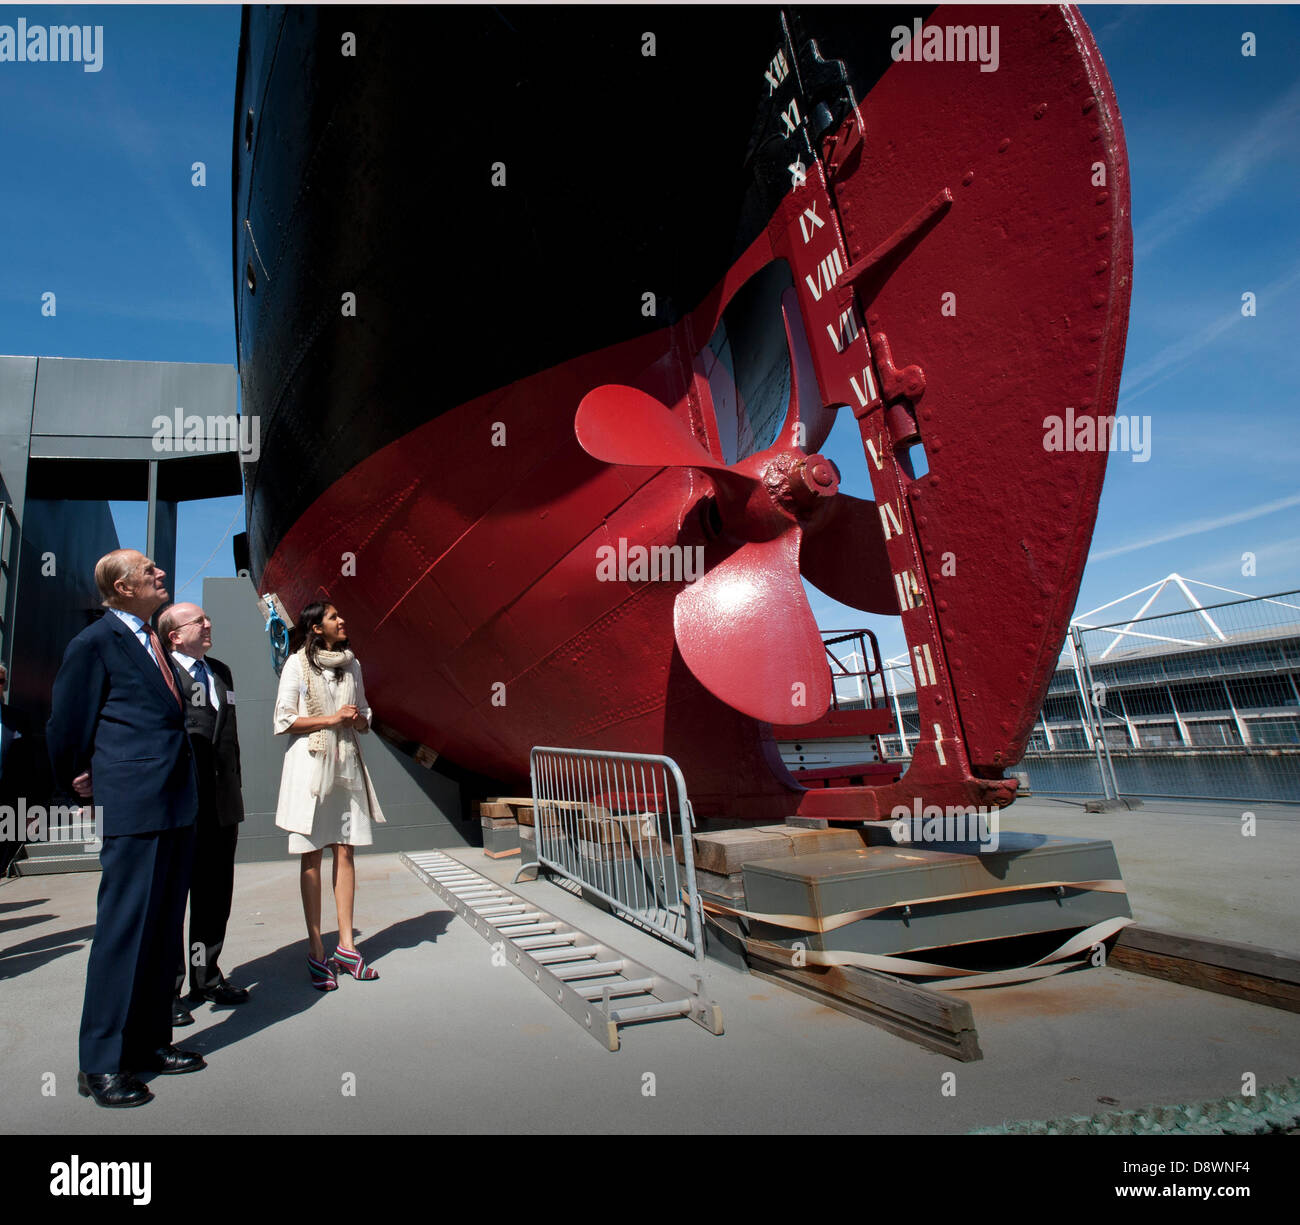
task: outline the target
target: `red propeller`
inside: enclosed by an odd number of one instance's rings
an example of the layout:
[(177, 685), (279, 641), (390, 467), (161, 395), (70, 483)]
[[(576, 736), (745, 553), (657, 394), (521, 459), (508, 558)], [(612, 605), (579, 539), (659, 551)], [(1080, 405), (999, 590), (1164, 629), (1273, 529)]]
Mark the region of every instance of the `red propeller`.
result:
[(707, 474), (714, 486), (724, 535), (739, 544), (678, 594), (673, 614), (677, 647), (694, 676), (721, 701), (764, 722), (795, 724), (819, 719), (830, 703), (831, 681), (820, 636), (799, 573), (832, 598), (865, 611), (896, 615), (889, 567), (875, 504), (838, 492), (839, 476), (832, 461), (794, 445), (795, 438), (825, 438), (836, 411), (822, 405), (793, 291), (781, 299), (793, 375), (790, 401), (781, 431), (773, 445), (730, 466), (715, 458), (663, 403), (636, 388), (611, 384), (596, 388), (581, 400), (574, 427), (585, 452), (606, 463), (658, 467), (693, 467)]

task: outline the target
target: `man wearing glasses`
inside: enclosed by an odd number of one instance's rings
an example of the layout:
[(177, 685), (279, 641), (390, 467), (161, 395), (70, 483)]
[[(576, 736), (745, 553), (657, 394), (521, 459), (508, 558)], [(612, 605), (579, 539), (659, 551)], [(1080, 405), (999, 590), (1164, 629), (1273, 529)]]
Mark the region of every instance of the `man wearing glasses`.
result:
[[(231, 908), (238, 825), (243, 819), (240, 760), (232, 675), (226, 665), (209, 656), (212, 624), (202, 609), (191, 602), (169, 606), (159, 617), (159, 632), (186, 679), (186, 725), (194, 752), (198, 784), (199, 805), (190, 896), (190, 939), (187, 950), (192, 1001), (231, 1006), (247, 1002), (249, 991), (228, 983), (218, 966)], [(178, 967), (172, 1022), (175, 1027), (191, 1024), (194, 1018), (179, 997), (184, 983), (185, 963)]]
[(46, 740), (56, 789), (90, 799), (102, 812), (101, 876), (80, 1033), (78, 1091), (106, 1107), (134, 1107), (154, 1098), (137, 1075), (193, 1073), (207, 1066), (200, 1055), (171, 1046), (170, 1003), (189, 881), (198, 796), (192, 749), (185, 728), (183, 682), (148, 618), (169, 599), (162, 570), (137, 550), (119, 548), (96, 564), (95, 580), (107, 612), (70, 642), (54, 682)]

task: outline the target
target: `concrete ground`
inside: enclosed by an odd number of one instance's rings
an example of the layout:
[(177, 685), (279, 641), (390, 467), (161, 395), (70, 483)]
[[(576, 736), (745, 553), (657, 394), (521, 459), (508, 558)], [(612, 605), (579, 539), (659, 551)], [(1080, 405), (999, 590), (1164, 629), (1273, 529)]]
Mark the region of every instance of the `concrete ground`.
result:
[[(722, 1008), (728, 1032), (716, 1037), (684, 1019), (626, 1027), (621, 1051), (610, 1054), (514, 968), (492, 965), (491, 948), (391, 854), (358, 858), (359, 944), (383, 977), (321, 996), (309, 988), (295, 862), (240, 864), (223, 968), (233, 982), (253, 988), (253, 1000), (239, 1008), (199, 1007), (195, 1026), (175, 1032), (181, 1046), (202, 1052), (210, 1066), (195, 1075), (153, 1079), (156, 1100), (140, 1110), (106, 1111), (75, 1094), (77, 1032), (98, 875), (24, 877), (0, 885), (0, 1133), (85, 1135), (228, 1134), (711, 1132), (957, 1133), (1001, 1123), (1238, 1094), (1246, 1072), (1264, 1086), (1300, 1072), (1300, 1016), (1109, 968), (1090, 969), (1018, 986), (967, 992), (979, 1031), (984, 1061), (964, 1065), (714, 961), (705, 964), (706, 991)], [(1241, 809), (1227, 804), (1154, 803), (1136, 812), (1086, 815), (1079, 804), (1030, 799), (1006, 813), (1004, 828), (1113, 838), (1138, 919), (1148, 924), (1294, 951), (1300, 948), (1294, 878), (1300, 855), (1300, 810), (1257, 805), (1255, 836), (1241, 836)], [(514, 887), (520, 894), (664, 973), (689, 983), (693, 960), (544, 880)], [(485, 875), (509, 884), (519, 860), (493, 861), (467, 847), (452, 854)]]

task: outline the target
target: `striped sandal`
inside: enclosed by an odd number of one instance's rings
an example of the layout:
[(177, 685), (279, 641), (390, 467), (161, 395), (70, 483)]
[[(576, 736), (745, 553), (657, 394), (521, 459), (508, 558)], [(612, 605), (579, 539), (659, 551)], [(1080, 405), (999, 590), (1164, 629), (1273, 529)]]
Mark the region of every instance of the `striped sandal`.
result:
[(368, 965), (358, 951), (344, 949), (340, 946), (336, 949), (331, 961), (332, 966), (340, 972), (349, 974), (355, 979), (362, 981), (372, 981), (379, 978), (378, 973)]
[(331, 959), (321, 963), (309, 955), (308, 960), (312, 986), (317, 990), (323, 992), (336, 990), (338, 985), (335, 970)]

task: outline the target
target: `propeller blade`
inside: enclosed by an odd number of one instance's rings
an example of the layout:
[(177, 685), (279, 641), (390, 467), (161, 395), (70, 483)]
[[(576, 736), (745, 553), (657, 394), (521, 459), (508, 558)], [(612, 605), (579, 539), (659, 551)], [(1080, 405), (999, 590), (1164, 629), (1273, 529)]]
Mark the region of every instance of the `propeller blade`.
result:
[(799, 557), (799, 569), (803, 576), (822, 592), (843, 604), (870, 613), (898, 615), (899, 606), (876, 503), (839, 493), (829, 500), (824, 515), (805, 530)]
[(594, 389), (581, 400), (575, 420), (575, 433), (580, 444), (589, 455), (606, 463), (653, 467), (690, 466), (708, 470), (725, 469), (694, 437), (687, 426), (656, 398), (635, 388), (623, 385), (607, 384)]
[(745, 544), (677, 595), (674, 612), (675, 638), (684, 660), (696, 678), (720, 700), (743, 713), (763, 722), (789, 724), (812, 722), (824, 714), (830, 703), (831, 679), (821, 638), (798, 575), (800, 530), (793, 526), (772, 540)]
[[(809, 345), (798, 303), (797, 292), (791, 287), (782, 295), (782, 308), (792, 374), (791, 402), (779, 441), (784, 448), (796, 446), (809, 454), (819, 451), (834, 425), (837, 409), (823, 404)], [(795, 424), (802, 427), (796, 435)]]

